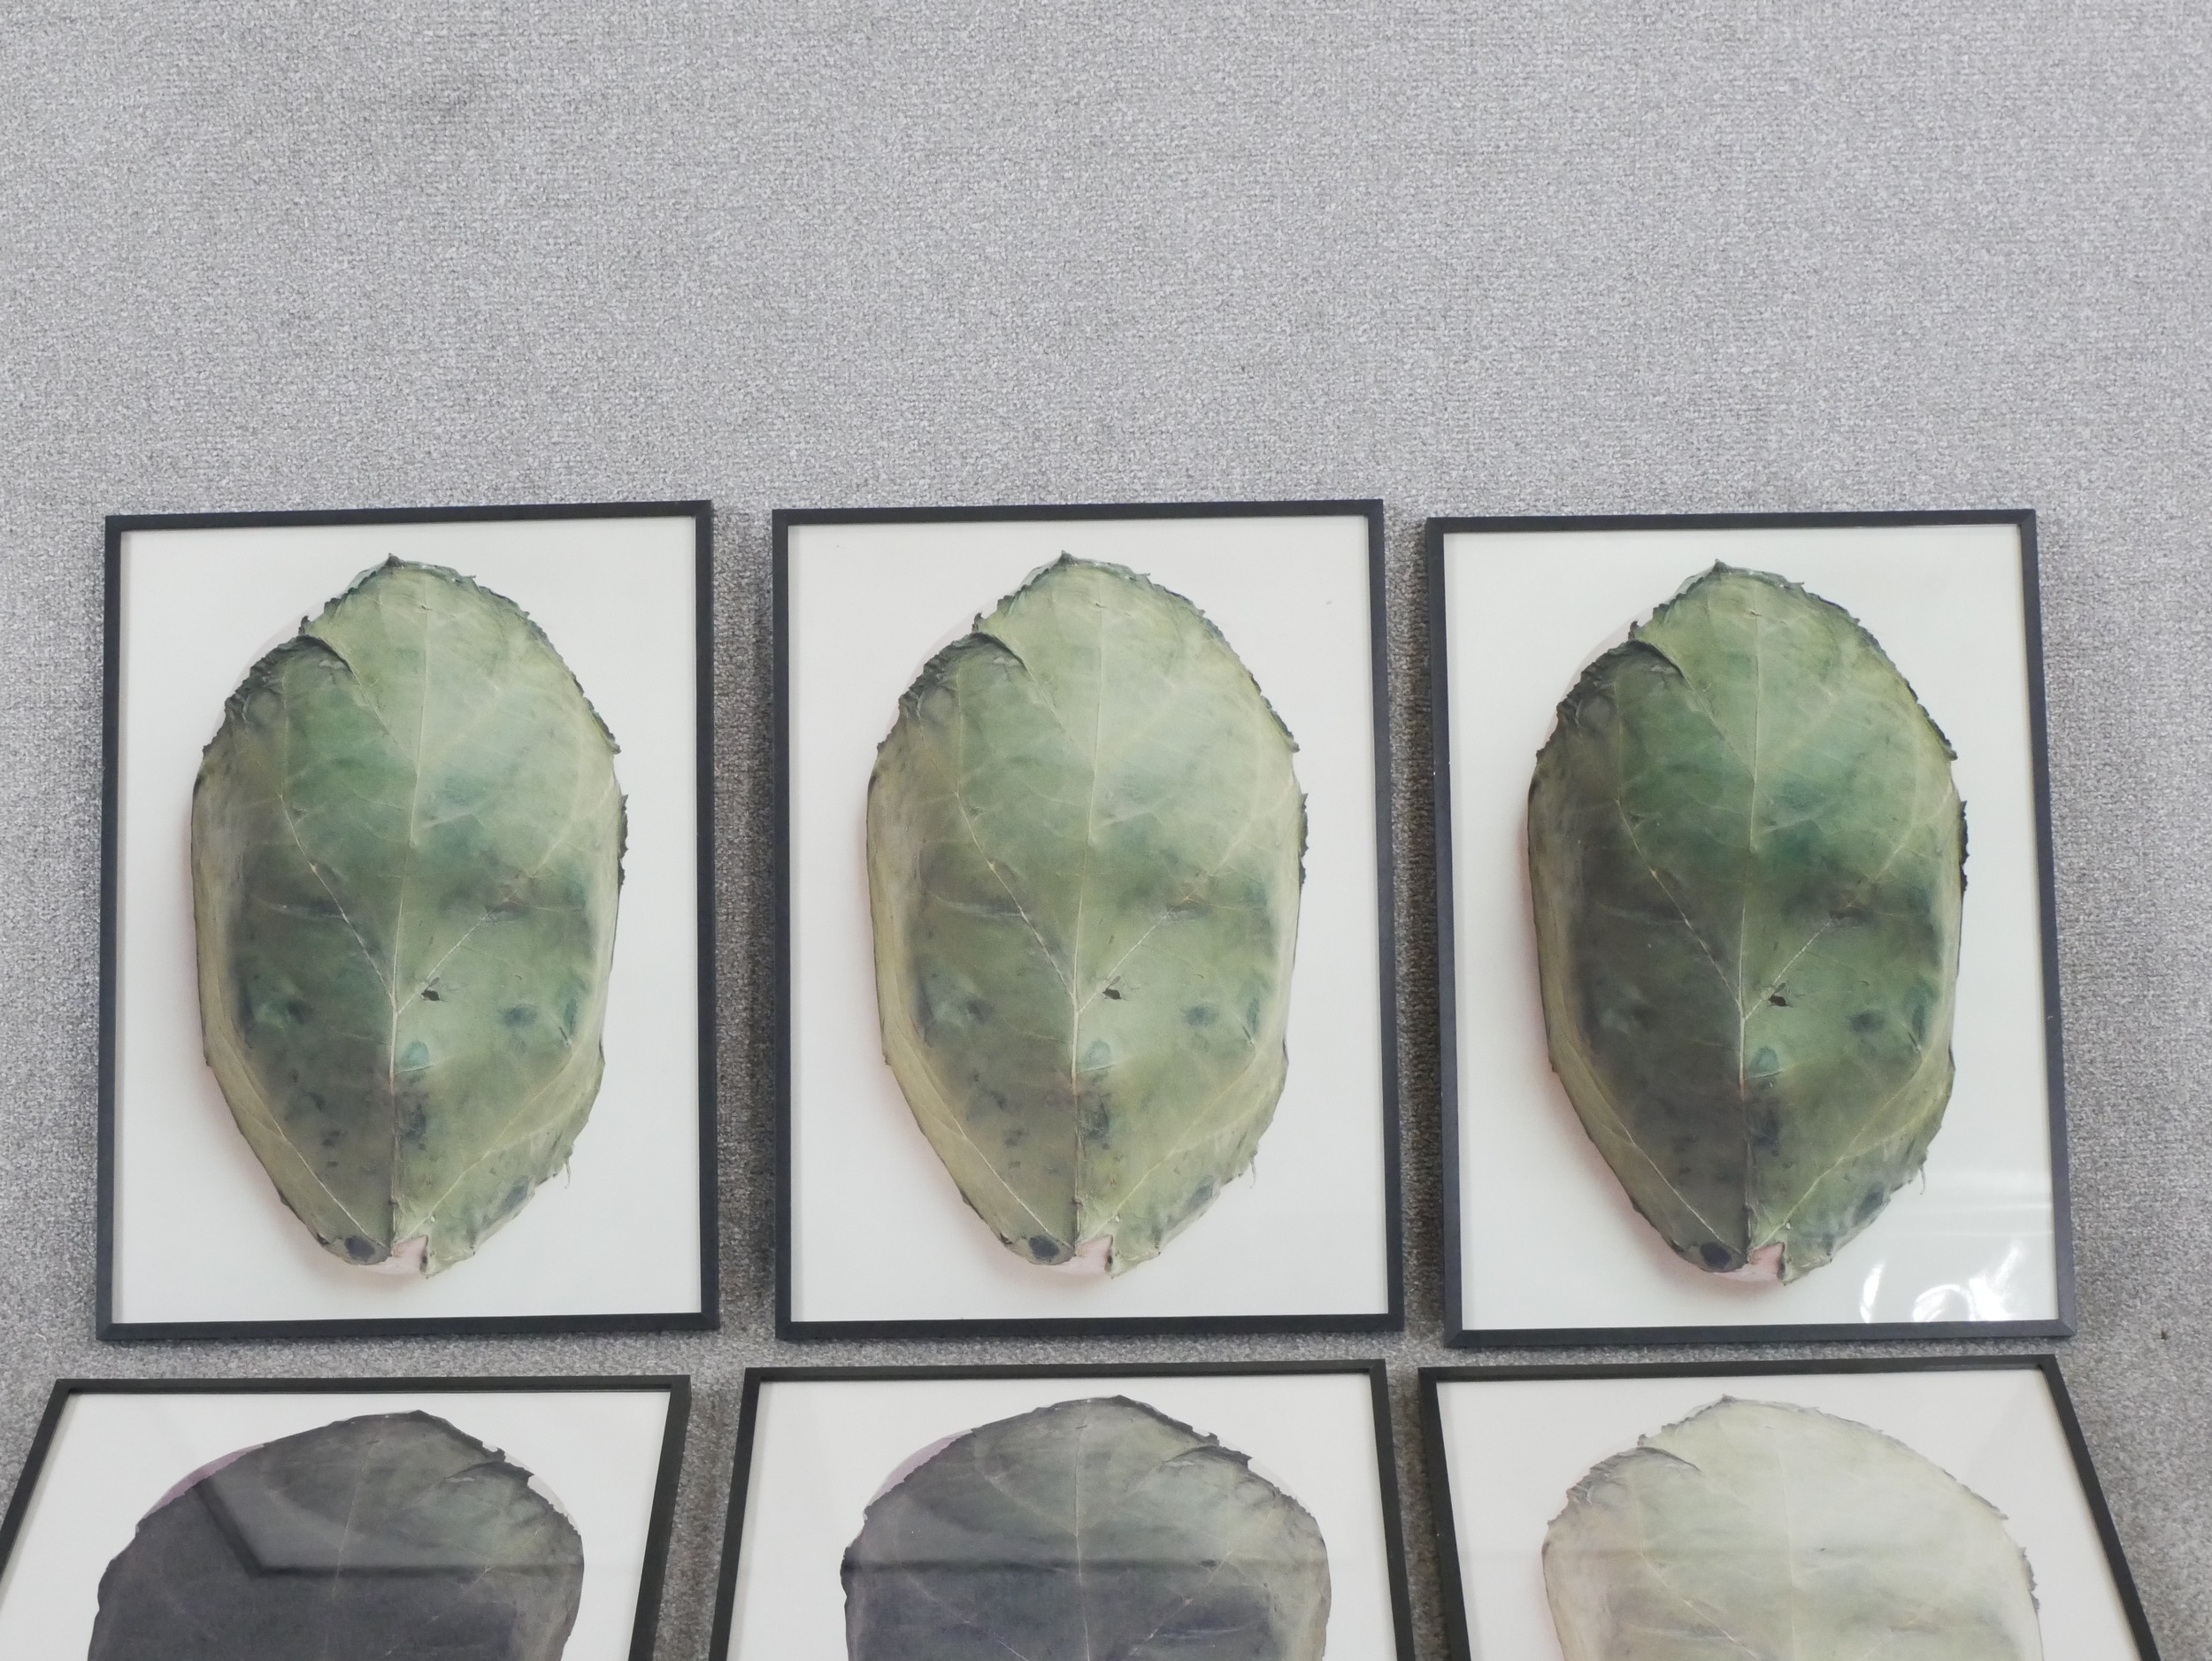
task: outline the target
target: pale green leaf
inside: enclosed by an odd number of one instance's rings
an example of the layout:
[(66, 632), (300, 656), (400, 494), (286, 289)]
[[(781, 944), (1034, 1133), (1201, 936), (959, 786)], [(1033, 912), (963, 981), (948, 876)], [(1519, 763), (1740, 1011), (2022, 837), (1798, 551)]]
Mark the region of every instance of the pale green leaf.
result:
[(870, 782), (867, 842), (879, 1008), (886, 1057), (918, 1120), (972, 1206), (1015, 1252), (1041, 1265), (1102, 1254), (1113, 1272), (1148, 1259), (1250, 1163), (1282, 1088), (1305, 823), (1290, 737), (1225, 640), (1190, 603), (1122, 567), (1062, 558), (931, 662), (904, 696)]
[(2038, 1661), (2042, 1653), (2030, 1565), (1997, 1511), (1936, 1465), (1878, 1431), (1803, 1407), (1724, 1399), (1596, 1465), (1576, 1487), (1547, 1534), (1542, 1557), (1546, 1590), (1565, 1661)]
[(207, 1057), (240, 1127), (285, 1201), (329, 1251), (357, 1265), (419, 1257), (426, 1273), (465, 1257), (565, 1162), (598, 1090), (625, 821), (611, 738), (549, 642), (514, 604), (449, 571), (394, 560), (369, 573), (247, 674), (203, 759), (192, 807), (192, 859), (202, 1022)]

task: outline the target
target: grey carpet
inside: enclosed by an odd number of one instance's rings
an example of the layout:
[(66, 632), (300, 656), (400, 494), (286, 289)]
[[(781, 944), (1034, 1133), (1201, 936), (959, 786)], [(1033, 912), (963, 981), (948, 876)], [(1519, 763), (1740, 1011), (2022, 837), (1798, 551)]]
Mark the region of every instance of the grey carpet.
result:
[[(2206, 1125), (2212, 726), (2204, 720), (2212, 321), (2212, 37), (2193, 4), (1794, 5), (1014, 4), (268, 5), (0, 0), (0, 1473), (15, 1469), (56, 1374), (687, 1370), (702, 1387), (661, 1632), (669, 1661), (702, 1654), (741, 1368), (799, 1356), (771, 1341), (767, 515), (775, 505), (1380, 495), (1389, 504), (1411, 1323), (1402, 1340), (810, 1348), (809, 1359), (1386, 1353), (1404, 1414), (1417, 1365), (1440, 1357), (1434, 982), (1419, 523), (1426, 513), (2036, 506), (2041, 518), (2082, 1331), (2063, 1354), (2122, 1533), (2168, 1656), (2212, 1655), (2211, 1131)], [(681, 496), (718, 503), (726, 1330), (713, 1337), (104, 1349), (92, 1341), (102, 513)], [(1441, 1655), (1432, 1561), (1415, 1528), (1422, 1653)]]

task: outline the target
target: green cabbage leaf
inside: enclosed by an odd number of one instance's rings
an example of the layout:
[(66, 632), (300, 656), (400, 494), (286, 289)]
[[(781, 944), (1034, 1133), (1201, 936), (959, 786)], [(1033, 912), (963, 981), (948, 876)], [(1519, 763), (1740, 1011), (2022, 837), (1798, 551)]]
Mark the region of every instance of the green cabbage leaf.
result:
[(1010, 1250), (1038, 1265), (1082, 1259), (1116, 1273), (1151, 1257), (1250, 1164), (1283, 1088), (1306, 820), (1289, 734), (1225, 640), (1190, 603), (1125, 568), (1062, 558), (930, 662), (903, 697), (869, 783), (867, 849), (879, 1011), (885, 1056), (917, 1119), (967, 1201)]
[(1716, 565), (1591, 665), (1562, 704), (1529, 791), (1528, 851), (1541, 992), (1552, 1062), (1585, 1128), (1638, 1208), (1682, 1257), (1703, 1269), (1795, 1278), (1829, 1261), (1921, 1167), (1949, 1100), (1966, 829), (1948, 744), (1875, 640), (1843, 611), (1782, 578)]
[(565, 1163), (598, 1092), (625, 825), (611, 738), (549, 641), (513, 603), (450, 571), (393, 560), (368, 573), (247, 673), (204, 754), (194, 796), (190, 850), (204, 1052), (239, 1127), (282, 1197), (325, 1249), (349, 1263), (438, 1271), (467, 1257)]

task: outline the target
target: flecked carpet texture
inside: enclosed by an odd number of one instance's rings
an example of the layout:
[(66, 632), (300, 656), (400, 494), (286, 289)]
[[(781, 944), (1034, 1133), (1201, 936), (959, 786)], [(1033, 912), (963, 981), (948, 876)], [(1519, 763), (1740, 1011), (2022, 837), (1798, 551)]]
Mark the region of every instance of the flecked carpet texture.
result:
[[(759, 1362), (1385, 1354), (1394, 1380), (1421, 1655), (1443, 1654), (1412, 1383), (1440, 1346), (1437, 1034), (1421, 523), (1425, 514), (2032, 507), (2039, 511), (2080, 1317), (2062, 1360), (2163, 1652), (2212, 1656), (2211, 885), (2212, 724), (2207, 722), (2212, 311), (2212, 30), (2194, 4), (1325, 5), (726, 4), (114, 6), (7, 0), (0, 4), (0, 1484), (17, 1468), (55, 1376), (688, 1371), (699, 1389), (660, 1632), (666, 1661), (703, 1655), (741, 1370)], [(1409, 1322), (1402, 1337), (780, 1347), (772, 1337), (769, 513), (775, 506), (1376, 496), (1387, 502)], [(92, 1339), (100, 824), (102, 516), (108, 512), (686, 497), (716, 502), (725, 1329), (710, 1336), (104, 1348)]]

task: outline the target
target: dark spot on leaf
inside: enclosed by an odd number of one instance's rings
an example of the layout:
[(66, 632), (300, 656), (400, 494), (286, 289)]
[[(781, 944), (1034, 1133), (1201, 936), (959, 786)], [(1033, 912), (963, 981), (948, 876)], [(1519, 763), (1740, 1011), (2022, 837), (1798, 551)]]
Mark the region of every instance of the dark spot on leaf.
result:
[(1859, 1012), (1851, 1017), (1849, 1024), (1853, 1031), (1863, 1034), (1873, 1032), (1884, 1025), (1885, 1018), (1879, 1011), (1867, 1010)]
[(511, 1006), (503, 1012), (502, 1019), (506, 1026), (511, 1028), (518, 1028), (530, 1025), (535, 1021), (537, 1011), (533, 1007), (525, 1005)]
[(1699, 1247), (1699, 1253), (1708, 1269), (1717, 1272), (1730, 1269), (1735, 1265), (1735, 1254), (1725, 1246), (1718, 1242), (1709, 1241)]
[(1034, 1261), (1046, 1262), (1055, 1257), (1058, 1250), (1058, 1243), (1048, 1236), (1039, 1235), (1031, 1237), (1027, 1242), (1029, 1255)]
[(1217, 1012), (1211, 1005), (1195, 1004), (1187, 1008), (1184, 1013), (1184, 1020), (1190, 1027), (1202, 1028), (1214, 1024), (1217, 1018)]
[(420, 994), (423, 1000), (429, 1002), (436, 1002), (441, 1001), (441, 994), (435, 989), (432, 988), (425, 988)]
[(1907, 1015), (1909, 1028), (1916, 1044), (1924, 1048), (1933, 1003), (1928, 988), (1916, 988), (1908, 1000)]
[(1109, 986), (1103, 989), (1102, 996), (1110, 1000), (1119, 1001), (1123, 996), (1120, 990), (1114, 987)]
[(366, 1263), (378, 1257), (378, 1247), (365, 1237), (356, 1235), (346, 1238), (344, 1244), (348, 1256), (357, 1263)]
[(1778, 991), (1770, 995), (1767, 1001), (1772, 1006), (1785, 1008), (1788, 1007), (1787, 999)]

